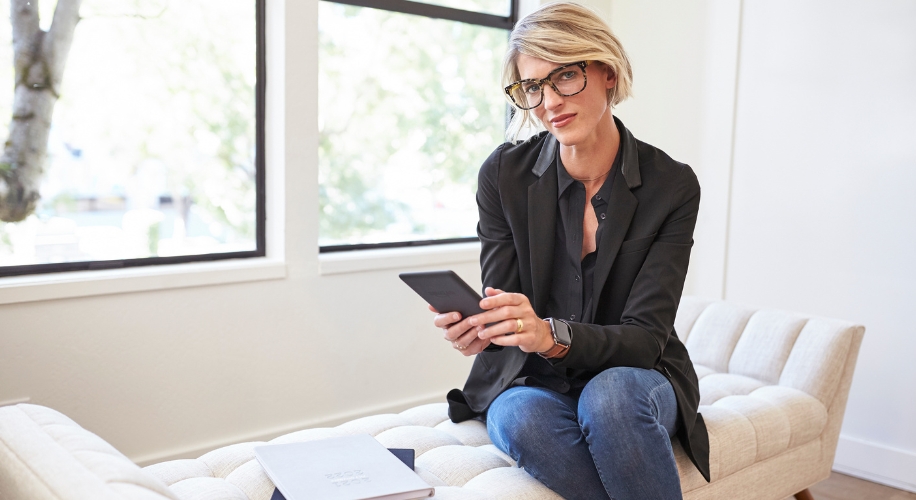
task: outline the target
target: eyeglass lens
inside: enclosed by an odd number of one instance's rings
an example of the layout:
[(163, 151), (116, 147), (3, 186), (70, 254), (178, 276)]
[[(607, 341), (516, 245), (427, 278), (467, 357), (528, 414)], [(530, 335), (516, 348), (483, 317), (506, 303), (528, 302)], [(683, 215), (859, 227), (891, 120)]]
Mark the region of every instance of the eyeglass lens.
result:
[[(583, 69), (577, 65), (572, 65), (549, 75), (549, 80), (553, 87), (560, 95), (569, 96), (576, 94), (584, 90), (586, 82)], [(538, 81), (523, 82), (512, 91), (512, 97), (515, 103), (521, 107), (527, 109), (536, 107), (542, 102), (544, 89), (542, 84)]]

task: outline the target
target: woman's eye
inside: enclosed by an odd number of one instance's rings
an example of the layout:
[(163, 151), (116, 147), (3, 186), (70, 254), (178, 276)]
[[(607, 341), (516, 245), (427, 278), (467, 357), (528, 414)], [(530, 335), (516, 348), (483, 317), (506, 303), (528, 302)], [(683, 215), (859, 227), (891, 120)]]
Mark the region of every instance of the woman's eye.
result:
[(568, 80), (575, 79), (578, 72), (571, 70), (563, 72), (559, 75), (561, 80)]
[(539, 84), (531, 84), (527, 85), (523, 85), (523, 92), (527, 94), (535, 94), (539, 92), (540, 92), (541, 88)]

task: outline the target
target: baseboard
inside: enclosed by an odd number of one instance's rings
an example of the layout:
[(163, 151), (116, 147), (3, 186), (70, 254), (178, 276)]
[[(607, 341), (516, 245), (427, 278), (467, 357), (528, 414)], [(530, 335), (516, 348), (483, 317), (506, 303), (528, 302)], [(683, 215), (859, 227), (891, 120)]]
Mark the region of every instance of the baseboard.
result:
[(916, 453), (891, 447), (866, 440), (840, 435), (833, 470), (845, 474), (892, 487), (916, 493)]
[(397, 413), (416, 406), (431, 403), (445, 402), (443, 390), (429, 395), (403, 400), (397, 402), (362, 408), (355, 410), (328, 415), (288, 425), (225, 438), (204, 443), (199, 443), (183, 448), (157, 452), (136, 457), (128, 457), (141, 467), (169, 460), (195, 458), (215, 449), (237, 443), (255, 441), (266, 441), (288, 433), (304, 429), (320, 427), (332, 427), (359, 418), (378, 414), (391, 413)]

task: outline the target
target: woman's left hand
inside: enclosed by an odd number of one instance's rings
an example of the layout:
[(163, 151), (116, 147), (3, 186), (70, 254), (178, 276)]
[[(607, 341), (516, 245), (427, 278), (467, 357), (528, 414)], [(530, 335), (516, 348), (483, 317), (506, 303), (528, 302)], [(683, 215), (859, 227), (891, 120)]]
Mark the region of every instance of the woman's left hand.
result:
[[(488, 286), (485, 291), (487, 296), (480, 302), (480, 306), (485, 312), (469, 317), (469, 321), (472, 326), (476, 326), (478, 337), (482, 339), (487, 339), (494, 344), (505, 346), (518, 346), (523, 352), (546, 352), (555, 345), (548, 323), (537, 316), (526, 295), (517, 293), (508, 293)], [(488, 327), (484, 326), (491, 323), (495, 323)]]

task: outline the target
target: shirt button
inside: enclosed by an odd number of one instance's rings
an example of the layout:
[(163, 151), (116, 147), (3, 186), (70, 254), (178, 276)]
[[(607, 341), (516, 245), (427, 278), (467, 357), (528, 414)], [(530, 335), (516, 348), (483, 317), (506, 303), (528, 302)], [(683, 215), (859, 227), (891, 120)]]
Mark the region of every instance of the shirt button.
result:
[(600, 201), (601, 199), (602, 201), (602, 197), (599, 195), (595, 195), (595, 199)]
[(606, 219), (606, 215), (605, 213), (601, 213), (600, 216), (601, 219), (604, 220)]
[(570, 316), (570, 320), (575, 320), (575, 314), (573, 314)]
[(580, 278), (577, 274), (575, 277), (575, 281), (578, 282)]

